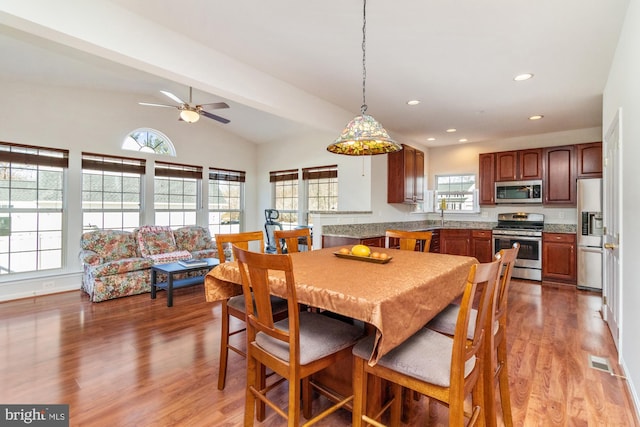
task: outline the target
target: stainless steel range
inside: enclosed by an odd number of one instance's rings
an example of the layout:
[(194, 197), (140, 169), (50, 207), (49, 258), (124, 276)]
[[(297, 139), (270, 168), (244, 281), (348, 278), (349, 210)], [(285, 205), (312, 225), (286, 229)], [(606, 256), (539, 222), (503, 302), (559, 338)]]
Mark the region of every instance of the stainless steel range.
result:
[(518, 242), (520, 247), (513, 271), (512, 277), (533, 280), (541, 281), (542, 273), (542, 233), (544, 226), (544, 214), (516, 212), (499, 214), (498, 219), (498, 224), (492, 231), (494, 253), (496, 253), (502, 249), (506, 249), (511, 248), (514, 243)]

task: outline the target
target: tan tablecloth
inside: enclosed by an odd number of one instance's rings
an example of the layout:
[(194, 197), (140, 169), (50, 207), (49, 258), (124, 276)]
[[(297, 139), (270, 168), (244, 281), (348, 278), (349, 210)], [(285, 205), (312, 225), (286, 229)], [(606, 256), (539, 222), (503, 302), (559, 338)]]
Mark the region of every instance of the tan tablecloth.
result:
[[(369, 323), (377, 328), (375, 345), (369, 363), (374, 365), (379, 358), (411, 336), (457, 297), (461, 294), (471, 265), (478, 262), (472, 257), (426, 253), (388, 249), (382, 250), (393, 258), (387, 264), (378, 264), (336, 257), (333, 253), (337, 248), (326, 248), (319, 250), (291, 254), (294, 269), (297, 297), (300, 303), (327, 310)], [(218, 265), (205, 278), (206, 301), (213, 302), (241, 294), (239, 269), (234, 261)], [(272, 293), (284, 298), (286, 290), (283, 276), (274, 274), (272, 278)]]

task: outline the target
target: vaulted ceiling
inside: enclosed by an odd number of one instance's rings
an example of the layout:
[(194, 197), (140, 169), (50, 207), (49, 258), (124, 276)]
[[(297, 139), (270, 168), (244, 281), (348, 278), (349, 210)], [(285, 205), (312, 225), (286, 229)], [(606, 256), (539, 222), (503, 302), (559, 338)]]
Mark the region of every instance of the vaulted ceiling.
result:
[[(33, 1), (31, 7), (0, 0), (0, 77), (138, 93), (141, 101), (171, 103), (158, 91), (167, 89), (186, 100), (189, 86), (194, 86), (194, 99), (197, 103), (227, 101), (232, 108), (218, 112), (232, 121), (227, 125), (212, 122), (258, 143), (273, 141), (283, 132), (296, 132), (309, 126), (335, 130), (336, 138), (347, 120), (359, 113), (362, 102), (362, 43), (363, 5), (361, 0), (328, 0), (312, 2), (295, 0), (244, 1), (200, 0), (95, 0), (86, 4), (65, 0), (55, 2), (59, 17), (46, 16), (47, 0)], [(415, 0), (368, 0), (366, 12), (366, 100), (368, 110), (396, 139), (431, 146), (457, 144), (463, 138), (473, 142), (601, 126), (602, 94), (629, 0), (586, 1), (582, 0), (544, 1), (466, 0), (455, 1)], [(516, 83), (514, 76), (531, 72), (534, 78)], [(528, 120), (531, 115), (544, 115), (540, 121)], [(116, 49), (129, 43), (131, 52)], [(417, 106), (406, 105), (412, 99), (421, 101)]]

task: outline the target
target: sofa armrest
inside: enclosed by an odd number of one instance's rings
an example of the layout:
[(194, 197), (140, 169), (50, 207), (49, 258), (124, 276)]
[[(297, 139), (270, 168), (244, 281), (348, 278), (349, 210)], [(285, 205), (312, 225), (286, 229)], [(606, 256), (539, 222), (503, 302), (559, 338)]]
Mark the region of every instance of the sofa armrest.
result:
[(82, 264), (93, 266), (105, 263), (104, 262), (103, 258), (97, 253), (91, 250), (84, 249), (79, 252), (79, 258)]

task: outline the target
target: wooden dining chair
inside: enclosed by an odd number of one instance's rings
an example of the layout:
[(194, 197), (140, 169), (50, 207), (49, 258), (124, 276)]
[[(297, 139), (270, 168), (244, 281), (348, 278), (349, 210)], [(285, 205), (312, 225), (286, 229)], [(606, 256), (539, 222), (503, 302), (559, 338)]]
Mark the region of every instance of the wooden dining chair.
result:
[[(219, 362), (218, 389), (223, 391), (226, 381), (227, 365), (229, 349), (246, 358), (245, 352), (241, 349), (230, 344), (230, 337), (245, 331), (244, 327), (230, 332), (230, 322), (231, 316), (245, 323), (246, 316), (245, 305), (243, 295), (239, 295), (222, 301), (221, 316), (221, 338)], [(262, 231), (254, 231), (250, 232), (245, 232), (229, 234), (216, 234), (215, 236), (220, 263), (226, 263), (225, 246), (230, 244), (239, 246), (245, 249), (249, 249), (250, 242), (254, 242), (260, 252), (264, 252), (264, 236)], [(280, 298), (273, 297), (271, 302), (273, 306), (272, 310), (279, 319), (287, 317), (287, 301)]]
[[(265, 417), (265, 404), (287, 420), (287, 426), (298, 426), (300, 421), (301, 397), (303, 415), (308, 420), (304, 425), (310, 425), (326, 417), (341, 407), (351, 402), (354, 396), (338, 399), (333, 405), (314, 417), (311, 411), (312, 387), (322, 388), (311, 382), (310, 376), (343, 359), (350, 357), (353, 346), (363, 334), (363, 329), (316, 313), (296, 310), (298, 306), (292, 261), (290, 255), (269, 255), (246, 251), (234, 245), (233, 252), (240, 268), (247, 318), (247, 375), (244, 426), (252, 426), (255, 418), (262, 422)], [(285, 277), (289, 317), (280, 321), (276, 321), (270, 302), (270, 272), (279, 273), (278, 277)], [(267, 393), (284, 381), (288, 381), (288, 404), (286, 409), (281, 408), (276, 401), (267, 397)], [(282, 378), (266, 387), (265, 372), (267, 367)], [(282, 400), (276, 390), (276, 399)]]
[[(365, 422), (381, 425), (376, 419), (380, 419), (381, 413), (370, 416), (364, 413), (367, 400), (368, 375), (373, 375), (391, 382), (391, 401), (383, 406), (383, 410), (390, 409), (390, 425), (397, 426), (400, 422), (402, 403), (402, 388), (408, 388), (445, 404), (449, 406), (449, 426), (463, 426), (465, 419), (464, 402), (467, 395), (472, 394), (472, 408), (468, 425), (474, 425), (479, 421), (484, 404), (483, 359), (483, 347), (485, 343), (484, 318), (492, 313), (494, 309), (498, 273), (501, 262), (497, 260), (490, 263), (472, 265), (465, 284), (456, 326), (455, 334), (451, 337), (423, 327), (407, 340), (380, 358), (374, 366), (370, 366), (368, 360), (373, 350), (374, 336), (368, 337), (359, 342), (353, 349), (354, 361), (353, 387), (354, 393), (352, 426), (360, 427)], [(471, 310), (476, 294), (476, 290), (480, 284), (485, 284), (481, 294), (477, 314), (480, 321), (475, 324), (472, 342), (467, 340)]]
[[(516, 241), (510, 249), (504, 249), (494, 256), (501, 262), (501, 277), (499, 282), (493, 319), (486, 317), (491, 323), (485, 327), (493, 332), (492, 336), (487, 337), (489, 343), (485, 347), (485, 387), (486, 407), (485, 411), (486, 425), (490, 427), (495, 427), (497, 423), (495, 392), (496, 385), (499, 385), (500, 402), (504, 424), (508, 427), (513, 427), (508, 375), (506, 331), (507, 325), (507, 311), (508, 291), (510, 286), (512, 273), (520, 246)], [(448, 335), (453, 335), (455, 328), (455, 320), (460, 309), (458, 304), (450, 304), (447, 308), (426, 325), (429, 328)], [(475, 322), (477, 311), (472, 309), (471, 322)]]
[(301, 229), (285, 230), (274, 230), (274, 239), (276, 243), (276, 249), (278, 254), (283, 254), (283, 246), (280, 242), (284, 241), (285, 245), (284, 245), (287, 249), (287, 253), (294, 253), (300, 251), (300, 240), (304, 241), (307, 249), (305, 250), (311, 250), (312, 246), (310, 228), (299, 228)]
[(385, 247), (389, 249), (390, 239), (394, 238), (399, 240), (399, 245), (401, 250), (408, 250), (415, 251), (417, 243), (421, 243), (422, 247), (422, 252), (429, 252), (429, 250), (432, 238), (432, 231), (415, 231), (393, 230), (387, 230), (385, 234)]

